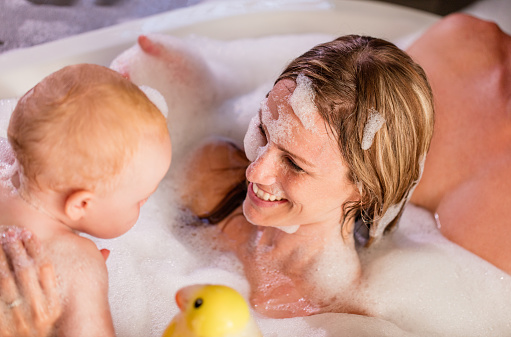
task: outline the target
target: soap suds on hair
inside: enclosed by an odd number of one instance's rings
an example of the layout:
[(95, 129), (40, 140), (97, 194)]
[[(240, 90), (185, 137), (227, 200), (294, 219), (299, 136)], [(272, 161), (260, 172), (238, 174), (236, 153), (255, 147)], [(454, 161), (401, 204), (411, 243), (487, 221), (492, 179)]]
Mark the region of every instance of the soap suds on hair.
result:
[(144, 92), (144, 93), (147, 97), (161, 112), (164, 116), (166, 119), (168, 116), (168, 107), (164, 97), (163, 96), (159, 91), (155, 89), (145, 85), (141, 85), (140, 87), (139, 85), (140, 90)]
[(371, 226), (370, 231), (370, 236), (376, 239), (381, 238), (385, 229), (398, 215), (407, 199), (404, 198), (398, 203), (390, 206), (381, 218), (381, 219)]
[(303, 74), (299, 74), (296, 80), (296, 87), (293, 93), (289, 98), (289, 102), (295, 114), (299, 119), (305, 129), (309, 130), (313, 127), (315, 118), (317, 114), (317, 108), (314, 102), (315, 97), (315, 93), (312, 87), (312, 80)]
[(376, 226), (371, 226), (371, 236), (377, 239), (381, 237), (384, 231), (388, 224), (396, 218), (403, 207), (410, 199), (422, 176), (424, 169), (425, 164), (426, 154), (423, 154), (419, 161), (419, 176), (414, 182), (409, 189), (407, 195), (398, 203), (389, 207), (385, 213), (379, 221), (378, 221)]
[(384, 117), (377, 111), (373, 108), (369, 108), (369, 116), (367, 121), (364, 127), (363, 133), (363, 137), (361, 145), (361, 149), (365, 150), (369, 149), (372, 145), (375, 136), (385, 122)]

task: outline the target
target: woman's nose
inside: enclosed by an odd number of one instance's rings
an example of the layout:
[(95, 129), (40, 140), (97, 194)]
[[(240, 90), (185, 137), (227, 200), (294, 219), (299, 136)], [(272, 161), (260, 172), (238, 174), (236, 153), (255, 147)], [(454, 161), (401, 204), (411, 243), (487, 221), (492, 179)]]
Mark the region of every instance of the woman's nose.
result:
[(264, 185), (271, 185), (276, 182), (277, 172), (277, 167), (274, 154), (273, 155), (272, 150), (267, 148), (263, 153), (259, 155), (257, 159), (249, 165), (246, 172), (246, 176), (249, 181), (259, 184)]

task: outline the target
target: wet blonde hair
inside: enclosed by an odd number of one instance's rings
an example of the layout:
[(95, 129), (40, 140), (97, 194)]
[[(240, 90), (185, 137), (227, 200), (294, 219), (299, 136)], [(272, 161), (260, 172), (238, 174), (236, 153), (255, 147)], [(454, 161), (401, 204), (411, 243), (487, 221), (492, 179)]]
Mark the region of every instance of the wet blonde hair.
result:
[(138, 87), (114, 71), (102, 66), (90, 64), (80, 64), (66, 67), (46, 77), (20, 99), (12, 115), (8, 129), (8, 137), (22, 170), (24, 183), (42, 189), (49, 189), (61, 192), (71, 192), (77, 190), (86, 190), (104, 193), (112, 189), (117, 182), (117, 178), (139, 149), (142, 137), (169, 137), (165, 117)]
[[(384, 231), (394, 227), (399, 219), (403, 206), (420, 178), (425, 158), (433, 134), (434, 114), (432, 92), (423, 69), (404, 52), (388, 41), (365, 36), (349, 35), (315, 47), (291, 62), (275, 82), (286, 78), (295, 80), (300, 73), (311, 79), (318, 111), (337, 139), (342, 157), (349, 169), (348, 179), (360, 194), (359, 200), (345, 202), (344, 207), (343, 225), (348, 219), (360, 218), (370, 227), (368, 244), (381, 236)], [(372, 145), (366, 150), (361, 149), (365, 126), (375, 109), (386, 120), (376, 133)], [(395, 217), (383, 217), (387, 213), (395, 213)]]

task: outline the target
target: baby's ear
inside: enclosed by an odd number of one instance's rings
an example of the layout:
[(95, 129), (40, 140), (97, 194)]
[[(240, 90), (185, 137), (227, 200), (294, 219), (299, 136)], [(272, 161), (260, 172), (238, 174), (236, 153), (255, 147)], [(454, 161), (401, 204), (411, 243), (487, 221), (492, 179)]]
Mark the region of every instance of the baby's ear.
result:
[(71, 193), (67, 198), (65, 202), (65, 208), (64, 210), (66, 215), (73, 221), (79, 220), (84, 217), (91, 205), (91, 202), (94, 197), (94, 193), (85, 190), (82, 190)]

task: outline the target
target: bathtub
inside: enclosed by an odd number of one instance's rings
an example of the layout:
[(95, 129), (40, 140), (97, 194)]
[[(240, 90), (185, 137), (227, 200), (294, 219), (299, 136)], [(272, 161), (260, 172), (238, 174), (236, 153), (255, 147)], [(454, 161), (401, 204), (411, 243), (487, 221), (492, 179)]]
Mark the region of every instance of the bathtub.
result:
[[(323, 314), (310, 317), (276, 320), (255, 316), (265, 336), (426, 336), (439, 335), (458, 336), (503, 335), (511, 333), (511, 281), (508, 275), (444, 239), (438, 232), (432, 215), (410, 204), (405, 211), (398, 231), (369, 253), (360, 253), (367, 272), (378, 317), (367, 317), (345, 314)], [(140, 34), (162, 33), (174, 35), (207, 51), (232, 48), (251, 41), (264, 47), (268, 38), (277, 37), (291, 45), (312, 43), (326, 37), (351, 33), (371, 35), (390, 40), (405, 48), (426, 29), (438, 20), (437, 16), (419, 11), (372, 1), (327, 1), (311, 0), (289, 1), (213, 1), (117, 25), (30, 48), (0, 54), (0, 98), (4, 100), (19, 97), (46, 75), (68, 64), (87, 62), (108, 66), (116, 56), (134, 44)], [(175, 190), (181, 168), (179, 163), (191, 146), (215, 131), (208, 128), (210, 116), (204, 115), (202, 123), (185, 121), (176, 128), (175, 120), (171, 127), (173, 142), (183, 130), (198, 129), (189, 143), (177, 143), (171, 169), (155, 194), (147, 202), (135, 227), (120, 238), (109, 240), (93, 239), (99, 247), (112, 250), (107, 263), (110, 281), (110, 304), (118, 336), (159, 336), (178, 309), (174, 301), (175, 291), (185, 285), (196, 283), (219, 283), (232, 286), (247, 297), (249, 288), (237, 261), (231, 256), (213, 251), (208, 244), (208, 228), (185, 228), (183, 224), (193, 220), (191, 216), (178, 210)], [(234, 131), (222, 130), (223, 134), (239, 141), (249, 118), (234, 111), (235, 105), (253, 104), (255, 99), (264, 95), (265, 84), (261, 82), (233, 101), (222, 106), (231, 108)], [(0, 107), (0, 136), (4, 136), (10, 108)], [(290, 52), (282, 62), (297, 55)]]

